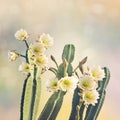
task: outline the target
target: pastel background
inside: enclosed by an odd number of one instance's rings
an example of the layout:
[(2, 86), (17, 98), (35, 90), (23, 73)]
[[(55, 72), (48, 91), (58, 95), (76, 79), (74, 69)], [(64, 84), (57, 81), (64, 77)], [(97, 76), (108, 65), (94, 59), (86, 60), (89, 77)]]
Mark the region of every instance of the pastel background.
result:
[[(61, 56), (62, 50), (65, 44), (70, 43), (74, 44), (76, 47), (76, 57), (73, 65), (77, 65), (80, 60), (86, 56), (88, 56), (88, 62), (90, 65), (93, 64), (109, 67), (111, 72), (111, 79), (109, 85), (107, 89), (107, 95), (105, 100), (104, 105), (99, 116), (98, 120), (120, 120), (120, 85), (120, 48), (120, 0), (0, 0), (0, 120), (19, 120), (19, 109), (21, 93), (23, 81), (25, 76), (18, 72), (18, 67), (24, 59), (18, 59), (15, 63), (8, 62), (7, 55), (8, 49), (18, 50), (18, 52), (23, 53), (25, 49), (25, 44), (19, 41), (14, 38), (14, 34), (18, 29), (22, 28), (27, 30), (31, 35), (31, 39), (36, 39), (36, 36), (43, 33), (43, 32), (51, 34), (54, 39), (54, 46), (48, 51), (47, 56), (54, 55), (60, 64), (61, 60)], [(70, 102), (72, 98), (72, 94), (68, 94), (65, 98), (62, 109), (59, 114), (57, 120), (68, 120), (71, 105)], [(40, 105), (40, 111), (48, 97), (52, 94), (47, 92), (44, 86), (45, 80), (53, 76), (49, 71), (42, 76), (43, 80), (43, 87), (42, 102)], [(51, 61), (50, 63), (52, 66), (53, 64)]]

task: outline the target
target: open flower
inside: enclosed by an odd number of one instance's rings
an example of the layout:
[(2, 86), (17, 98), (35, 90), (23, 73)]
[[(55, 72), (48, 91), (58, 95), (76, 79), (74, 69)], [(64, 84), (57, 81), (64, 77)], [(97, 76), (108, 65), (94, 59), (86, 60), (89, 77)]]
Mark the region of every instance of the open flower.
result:
[(99, 101), (97, 101), (99, 98), (99, 94), (97, 90), (93, 90), (91, 91), (83, 91), (83, 100), (85, 103), (85, 105), (93, 104), (91, 105), (95, 106), (95, 104)]
[(22, 63), (19, 67), (19, 71), (23, 72), (24, 73), (30, 73), (33, 68), (30, 64), (24, 63)]
[(52, 46), (53, 44), (53, 38), (48, 34), (43, 33), (40, 37), (39, 40), (42, 45), (46, 48), (48, 48)]
[(27, 32), (25, 31), (27, 30), (22, 29), (18, 30), (15, 34), (15, 38), (22, 41), (22, 40), (26, 40), (29, 36)]
[(17, 52), (13, 51), (8, 51), (8, 57), (9, 61), (15, 61), (19, 56), (19, 54)]
[(38, 43), (33, 43), (35, 44), (31, 44), (30, 47), (30, 51), (35, 55), (41, 55), (45, 52), (45, 48), (43, 47), (44, 46)]
[(94, 80), (97, 81), (102, 81), (105, 76), (104, 70), (99, 66), (94, 66), (90, 68), (90, 73)]
[(78, 79), (76, 79), (76, 78), (72, 76), (73, 77), (67, 77), (69, 76), (62, 78), (59, 80), (61, 89), (64, 91), (75, 91), (73, 90), (77, 87)]
[(35, 60), (35, 64), (38, 66), (43, 68), (47, 66), (48, 60), (48, 58), (44, 55), (40, 55), (42, 56), (36, 56)]
[(46, 86), (49, 92), (50, 91), (56, 91), (60, 88), (59, 87), (58, 79), (56, 78), (52, 79), (50, 79), (46, 82)]
[(78, 87), (84, 90), (91, 90), (95, 88), (96, 87), (96, 83), (91, 76), (86, 75), (82, 77), (81, 77), (79, 82)]

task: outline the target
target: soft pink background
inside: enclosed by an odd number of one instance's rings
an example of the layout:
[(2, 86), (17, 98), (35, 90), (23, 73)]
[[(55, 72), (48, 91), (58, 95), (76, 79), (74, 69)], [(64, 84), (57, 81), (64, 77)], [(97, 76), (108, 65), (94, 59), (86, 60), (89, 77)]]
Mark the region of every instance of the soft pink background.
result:
[[(98, 64), (102, 66), (106, 66), (110, 68), (111, 74), (111, 79), (109, 85), (107, 89), (107, 94), (106, 99), (98, 120), (120, 120), (120, 86), (119, 72), (120, 64), (120, 0), (1, 0), (0, 3), (0, 66), (0, 120), (19, 120), (19, 108), (20, 100), (22, 85), (24, 78), (22, 74), (18, 72), (18, 66), (22, 63), (22, 59), (17, 60), (15, 63), (9, 63), (7, 59), (7, 53), (8, 49), (13, 49), (17, 50), (22, 53), (23, 53), (25, 49), (25, 45), (19, 41), (14, 38), (14, 34), (18, 29), (23, 28), (27, 30), (32, 36), (32, 38), (36, 39), (36, 35), (40, 34), (44, 32), (49, 33), (54, 37), (54, 45), (48, 52), (48, 56), (53, 54), (60, 63), (61, 59), (61, 53), (63, 48), (65, 44), (69, 43), (73, 43), (76, 47), (76, 57), (73, 65), (77, 65), (77, 64), (83, 57), (88, 56), (88, 64)], [(71, 104), (70, 103), (72, 95), (68, 94), (65, 99), (62, 109), (59, 114), (57, 120), (68, 120)], [(53, 76), (50, 72), (43, 74), (43, 91), (42, 102), (41, 107), (43, 105), (50, 94), (46, 90), (44, 86), (45, 80)]]

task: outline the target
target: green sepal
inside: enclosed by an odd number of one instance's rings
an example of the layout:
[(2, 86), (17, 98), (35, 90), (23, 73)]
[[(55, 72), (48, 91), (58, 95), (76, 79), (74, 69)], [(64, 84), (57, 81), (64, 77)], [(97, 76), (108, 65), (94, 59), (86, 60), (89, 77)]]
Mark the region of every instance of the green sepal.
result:
[(70, 44), (67, 45), (66, 44), (63, 50), (62, 56), (62, 60), (66, 59), (68, 63), (71, 63), (74, 59), (75, 49), (74, 45)]
[(56, 77), (57, 73), (57, 69), (52, 67), (51, 66), (48, 70), (54, 73)]
[(51, 54), (51, 59), (55, 64), (58, 69), (58, 64), (54, 56), (52, 55)]

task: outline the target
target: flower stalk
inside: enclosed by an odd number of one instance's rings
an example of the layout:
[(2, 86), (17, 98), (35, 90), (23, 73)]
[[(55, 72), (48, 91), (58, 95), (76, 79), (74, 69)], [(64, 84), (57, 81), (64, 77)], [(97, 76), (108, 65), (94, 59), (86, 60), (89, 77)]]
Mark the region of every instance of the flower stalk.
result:
[(26, 40), (24, 40), (24, 41), (28, 50), (29, 46)]

